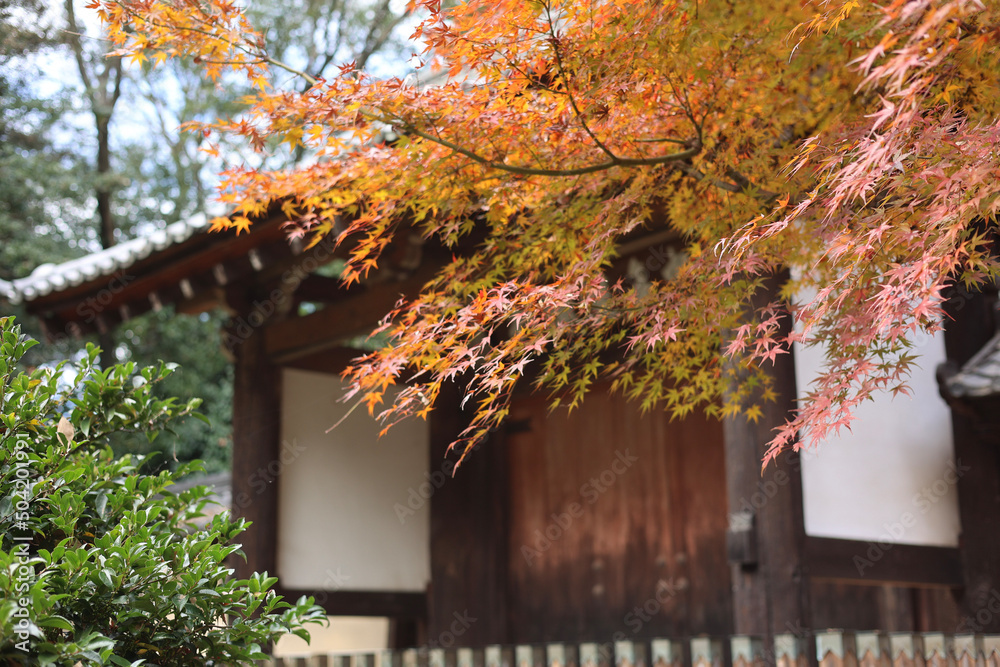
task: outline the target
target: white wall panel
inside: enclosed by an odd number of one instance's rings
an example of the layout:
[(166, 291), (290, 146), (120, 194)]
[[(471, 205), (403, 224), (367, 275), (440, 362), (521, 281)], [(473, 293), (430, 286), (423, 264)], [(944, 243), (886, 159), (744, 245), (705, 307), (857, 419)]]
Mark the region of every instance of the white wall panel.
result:
[(361, 406), (330, 434), (325, 432), (350, 409), (338, 400), (344, 392), (339, 376), (288, 369), (283, 374), (282, 428), (283, 458), (279, 483), (278, 570), (283, 586), (295, 589), (424, 591), (430, 579), (428, 508), (399, 517), (394, 505), (406, 503), (410, 492), (428, 481), (429, 449), (427, 422), (414, 419), (397, 425), (379, 439), (380, 427)]
[[(842, 430), (840, 437), (832, 437), (815, 450), (803, 450), (803, 496), (806, 534), (815, 536), (926, 545), (957, 546), (960, 526), (955, 482), (963, 469), (954, 462), (949, 408), (939, 395), (933, 371), (944, 358), (943, 333), (932, 337), (922, 333), (916, 340), (915, 352), (921, 356), (909, 382), (912, 396), (884, 394), (858, 408), (850, 431)], [(822, 365), (823, 349), (798, 347), (794, 349), (798, 390), (801, 398)]]

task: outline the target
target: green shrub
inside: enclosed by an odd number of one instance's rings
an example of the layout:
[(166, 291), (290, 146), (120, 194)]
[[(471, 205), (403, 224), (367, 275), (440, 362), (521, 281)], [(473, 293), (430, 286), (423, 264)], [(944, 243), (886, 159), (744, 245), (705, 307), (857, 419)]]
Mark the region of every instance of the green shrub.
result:
[(131, 363), (101, 371), (96, 368), (98, 350), (90, 345), (82, 362), (20, 373), (14, 367), (33, 341), (23, 337), (12, 318), (0, 318), (0, 560), (0, 664), (211, 665), (263, 658), (262, 649), (287, 631), (309, 639), (303, 625), (326, 617), (307, 597), (290, 606), (269, 590), (276, 580), (262, 573), (247, 580), (235, 580), (225, 561), (242, 555), (232, 541), (248, 524), (222, 513), (206, 521), (203, 513), (210, 493), (201, 486), (174, 495), (168, 488), (181, 476), (200, 468), (197, 462), (153, 476), (136, 473), (141, 457), (115, 458), (106, 442), (114, 433), (137, 432), (153, 438), (179, 417), (195, 416), (199, 401), (158, 400), (151, 389), (172, 371), (166, 363), (137, 372)]

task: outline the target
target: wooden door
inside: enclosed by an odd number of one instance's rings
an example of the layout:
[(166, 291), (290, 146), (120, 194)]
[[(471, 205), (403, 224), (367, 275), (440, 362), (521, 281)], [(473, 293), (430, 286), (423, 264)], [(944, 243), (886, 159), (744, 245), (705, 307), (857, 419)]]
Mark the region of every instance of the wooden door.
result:
[(640, 414), (637, 406), (599, 389), (591, 393), (577, 411), (549, 413), (543, 398), (528, 396), (514, 400), (508, 429), (509, 511), (508, 615), (512, 639), (517, 642), (607, 640), (730, 632), (732, 611), (725, 541), (727, 505), (721, 424), (700, 415), (673, 421), (664, 413)]

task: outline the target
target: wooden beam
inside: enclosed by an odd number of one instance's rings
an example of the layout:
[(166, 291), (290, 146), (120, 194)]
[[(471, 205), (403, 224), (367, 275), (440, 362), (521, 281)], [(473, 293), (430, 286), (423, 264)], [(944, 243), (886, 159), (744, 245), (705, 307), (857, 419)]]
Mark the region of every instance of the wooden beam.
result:
[(281, 364), (282, 368), (291, 368), (308, 371), (325, 373), (338, 376), (348, 365), (354, 359), (367, 353), (366, 351), (347, 347), (334, 347), (311, 354), (295, 358)]
[(177, 302), (175, 309), (176, 313), (189, 314), (196, 314), (210, 310), (225, 303), (225, 291), (220, 288), (198, 289), (190, 298)]
[[(276, 573), (277, 518), (278, 486), (269, 476), (268, 467), (280, 458), (281, 372), (266, 355), (262, 330), (254, 329), (233, 348), (234, 364), (232, 494), (233, 515), (253, 522), (246, 532), (239, 536), (247, 560), (235, 559), (233, 564), (238, 578), (246, 578), (254, 572)], [(230, 305), (236, 313), (246, 316), (252, 308), (253, 293), (247, 289), (241, 292), (230, 291)]]
[[(148, 300), (150, 293), (157, 293), (161, 304), (168, 303), (168, 295), (179, 300), (185, 297), (179, 287), (182, 280), (192, 281), (190, 287), (195, 289), (194, 280), (215, 285), (214, 267), (221, 263), (226, 263), (227, 272), (240, 259), (245, 259), (250, 249), (265, 245), (278, 243), (287, 246), (284, 231), (280, 228), (284, 221), (281, 217), (271, 217), (257, 222), (252, 233), (243, 235), (198, 233), (185, 241), (156, 252), (111, 276), (104, 276), (36, 299), (25, 305), (29, 313), (45, 316), (52, 321), (71, 322), (83, 322), (88, 312), (79, 306), (86, 303), (89, 308), (117, 308), (121, 305)], [(238, 277), (235, 273), (227, 277), (231, 285)]]
[[(796, 384), (793, 354), (778, 355), (769, 369), (777, 401), (763, 401), (758, 390), (755, 399), (764, 412), (755, 423), (741, 415), (724, 420), (727, 489), (730, 518), (729, 543), (734, 611), (733, 631), (737, 634), (761, 635), (769, 643), (777, 633), (789, 632), (789, 628), (811, 628), (811, 618), (808, 582), (803, 569), (804, 530), (800, 465), (797, 453), (787, 451), (761, 472), (761, 461), (776, 427), (783, 425), (796, 404)], [(777, 274), (770, 279), (765, 289), (754, 297), (751, 307), (755, 309), (778, 299), (785, 274)], [(785, 327), (791, 325), (786, 317)]]
[(428, 636), (435, 637), (449, 631), (458, 615), (467, 614), (478, 621), (456, 638), (456, 646), (481, 646), (510, 642), (508, 623), (507, 569), (509, 524), (507, 499), (509, 491), (507, 450), (502, 440), (503, 430), (496, 431), (473, 451), (453, 476), (453, 463), (457, 458), (456, 451), (446, 457), (446, 450), (466, 424), (460, 409), (461, 395), (454, 383), (444, 387), (435, 408), (430, 414), (430, 473), (437, 489), (430, 500), (430, 517), (431, 585), (427, 627)]
[(265, 327), (266, 349), (269, 356), (277, 363), (286, 363), (300, 357), (340, 345), (346, 339), (370, 332), (376, 325), (395, 305), (401, 297), (414, 298), (433, 273), (433, 268), (426, 267), (410, 278), (399, 282), (388, 282), (374, 285), (356, 296), (350, 296), (315, 313), (303, 317), (291, 318)]
[(959, 550), (955, 548), (827, 538), (808, 536), (805, 540), (805, 554), (806, 570), (809, 578), (867, 585), (891, 585), (921, 587), (957, 587), (962, 585), (961, 562)]
[(360, 292), (363, 288), (356, 283), (350, 288), (345, 288), (339, 278), (323, 276), (313, 274), (302, 279), (295, 291), (295, 298), (300, 301), (323, 303), (329, 303), (343, 300), (345, 294)]
[(674, 227), (668, 227), (653, 232), (649, 232), (642, 235), (638, 235), (634, 238), (631, 237), (627, 240), (622, 240), (616, 247), (616, 253), (620, 256), (624, 257), (650, 249), (655, 244), (667, 244), (681, 242), (682, 236)]
[[(952, 423), (955, 461), (964, 467), (956, 485), (961, 525), (960, 537), (962, 588), (959, 601), (966, 625), (962, 632), (1000, 633), (1000, 614), (991, 611), (1000, 583), (1000, 431), (992, 421), (996, 419), (990, 400), (958, 401), (952, 408)], [(956, 368), (960, 367), (982, 348), (996, 333), (997, 299), (995, 290), (971, 293), (959, 288), (946, 303), (945, 345), (948, 363)]]

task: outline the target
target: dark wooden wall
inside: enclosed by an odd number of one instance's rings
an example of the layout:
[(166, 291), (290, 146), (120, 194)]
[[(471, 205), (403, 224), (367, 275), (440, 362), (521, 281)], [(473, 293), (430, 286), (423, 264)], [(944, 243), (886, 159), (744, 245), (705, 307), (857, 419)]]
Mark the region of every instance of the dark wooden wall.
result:
[[(726, 549), (729, 503), (727, 496), (722, 423), (699, 416), (673, 422), (663, 413), (640, 414), (636, 406), (599, 388), (576, 411), (549, 413), (544, 397), (526, 396), (515, 398), (506, 427), (470, 455), (454, 479), (448, 479), (432, 498), (432, 582), (426, 640), (433, 645), (478, 646), (494, 643), (632, 640), (705, 634), (720, 636), (737, 633), (732, 572)], [(953, 592), (946, 587), (919, 588), (809, 578), (808, 563), (801, 572), (783, 572), (786, 585), (795, 577), (806, 577), (805, 610), (774, 622), (774, 632), (796, 632), (833, 627), (861, 630), (912, 631), (950, 631), (961, 619)], [(432, 471), (442, 469), (446, 446), (462, 428), (458, 395), (453, 389), (432, 419)], [(466, 613), (476, 621), (460, 633), (456, 619)], [(771, 498), (768, 507), (802, 501), (796, 495), (787, 502)], [(755, 484), (762, 483), (756, 458), (752, 473)], [(783, 499), (796, 484), (777, 486)], [(778, 553), (789, 549), (787, 543), (769, 546)], [(798, 476), (798, 466), (790, 465), (785, 473)]]
[(944, 587), (918, 588), (889, 585), (861, 585), (823, 581), (813, 581), (809, 584), (812, 603), (812, 619), (815, 629), (842, 628), (856, 630), (881, 630), (887, 632), (938, 632), (955, 633), (961, 622), (961, 615), (952, 590)]
[(619, 638), (624, 639), (730, 632), (732, 611), (725, 543), (727, 512), (721, 424), (697, 416), (673, 422), (661, 411), (641, 415), (635, 405), (598, 387), (576, 411), (549, 414), (544, 398), (523, 397), (513, 403), (507, 440), (510, 496), (508, 551), (510, 639), (515, 642), (570, 641)]

